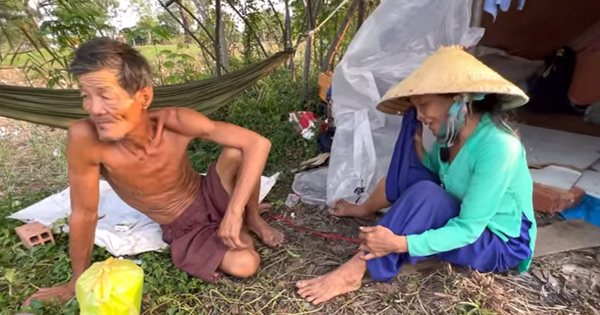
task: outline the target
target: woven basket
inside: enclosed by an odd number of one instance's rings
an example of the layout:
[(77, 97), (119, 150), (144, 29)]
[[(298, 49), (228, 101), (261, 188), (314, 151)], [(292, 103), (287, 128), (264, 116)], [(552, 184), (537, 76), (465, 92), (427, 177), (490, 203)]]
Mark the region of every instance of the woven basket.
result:
[[(585, 194), (585, 191), (580, 188), (574, 186), (569, 190), (562, 189), (538, 183), (534, 183), (533, 196), (533, 204), (536, 211), (548, 213), (557, 213), (577, 205)], [(552, 163), (554, 164), (542, 164), (531, 166), (530, 169), (535, 168), (542, 168), (546, 166), (553, 165), (569, 168), (581, 172), (583, 171), (571, 166), (558, 164)]]

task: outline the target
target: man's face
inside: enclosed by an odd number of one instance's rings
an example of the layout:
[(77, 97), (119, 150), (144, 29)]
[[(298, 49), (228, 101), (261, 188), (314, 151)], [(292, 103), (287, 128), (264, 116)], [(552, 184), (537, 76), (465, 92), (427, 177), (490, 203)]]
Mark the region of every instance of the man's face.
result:
[(142, 111), (147, 108), (142, 91), (138, 91), (133, 97), (119, 85), (118, 79), (114, 70), (105, 69), (98, 71), (84, 74), (79, 77), (81, 91), (83, 99), (83, 108), (89, 113), (89, 117), (96, 127), (100, 140), (105, 141), (117, 141), (123, 138), (139, 124)]

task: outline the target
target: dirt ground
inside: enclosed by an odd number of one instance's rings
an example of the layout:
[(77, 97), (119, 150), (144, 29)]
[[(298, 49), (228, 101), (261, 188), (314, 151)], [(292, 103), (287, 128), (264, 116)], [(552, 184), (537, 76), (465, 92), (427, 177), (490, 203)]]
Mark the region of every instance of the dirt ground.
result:
[[(181, 295), (180, 299), (196, 299), (206, 314), (467, 314), (600, 314), (600, 248), (577, 251), (548, 256), (534, 260), (528, 273), (483, 274), (444, 264), (439, 267), (423, 270), (416, 273), (402, 273), (389, 283), (367, 282), (357, 291), (315, 307), (298, 297), (294, 285), (297, 281), (325, 274), (349, 259), (358, 250), (358, 245), (347, 241), (322, 237), (298, 230), (280, 221), (271, 220), (273, 225), (286, 233), (286, 245), (278, 249), (258, 248), (263, 261), (257, 276), (241, 281), (225, 278), (208, 291), (198, 295)], [(64, 131), (0, 118), (0, 199), (26, 192), (46, 190), (57, 190), (66, 187), (66, 174), (63, 153)], [(292, 208), (278, 207), (266, 214), (284, 217), (301, 226), (318, 231), (356, 238), (359, 226), (374, 224), (369, 221), (333, 218), (323, 209), (299, 205)], [(291, 190), (284, 182), (268, 197), (276, 204)], [(538, 214), (538, 225), (542, 226), (561, 219), (556, 216)], [(0, 82), (8, 79), (0, 77)]]
[[(325, 274), (349, 259), (357, 250), (357, 244), (341, 240), (325, 238), (299, 231), (279, 221), (273, 221), (274, 225), (285, 232), (287, 239), (285, 248), (280, 250), (261, 249), (263, 264), (259, 276), (250, 281), (234, 282), (226, 280), (218, 285), (220, 293), (232, 292), (221, 298), (223, 303), (216, 303), (214, 313), (251, 314), (255, 313), (272, 314), (494, 314), (598, 314), (599, 304), (600, 249), (585, 250), (549, 256), (534, 261), (529, 272), (522, 274), (511, 272), (503, 274), (483, 274), (446, 264), (408, 274), (402, 273), (389, 283), (366, 282), (360, 290), (319, 306), (313, 306), (300, 299), (295, 292), (294, 285), (296, 281)], [(287, 217), (296, 224), (316, 230), (349, 237), (357, 237), (358, 226), (375, 223), (353, 219), (340, 219), (331, 217), (323, 210), (314, 207), (298, 206), (292, 209), (282, 208), (274, 212), (278, 215)], [(259, 299), (253, 288), (262, 288), (262, 292), (267, 291), (268, 286), (270, 294)], [(539, 216), (542, 224), (556, 220), (556, 217)], [(240, 291), (249, 293), (240, 299), (231, 299)], [(264, 304), (267, 298), (273, 299), (271, 303)]]

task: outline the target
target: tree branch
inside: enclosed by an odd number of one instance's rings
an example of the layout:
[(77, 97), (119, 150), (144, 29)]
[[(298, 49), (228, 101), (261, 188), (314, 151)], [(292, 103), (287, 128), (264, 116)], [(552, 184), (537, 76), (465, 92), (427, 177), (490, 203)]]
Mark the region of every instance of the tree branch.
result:
[(179, 6), (185, 11), (198, 23), (200, 27), (204, 30), (211, 42), (214, 42), (215, 39), (214, 38), (212, 35), (200, 20), (185, 6), (178, 0), (174, 0), (172, 1), (176, 1)]
[[(184, 31), (188, 33), (198, 44), (203, 51), (215, 61), (217, 61), (215, 57), (190, 30), (184, 26), (183, 22), (180, 21), (171, 10), (168, 9), (161, 0), (158, 0), (159, 4), (165, 9), (165, 11), (169, 13), (173, 19), (175, 19), (184, 29)], [(227, 74), (227, 69), (222, 68)]]
[(231, 0), (226, 0), (226, 1), (229, 5), (244, 22), (254, 36), (258, 43), (264, 55), (268, 58), (268, 54), (265, 49), (260, 39), (252, 26), (249, 22), (244, 15), (243, 16), (232, 3)]
[(221, 20), (221, 2), (220, 0), (216, 0), (215, 2), (216, 14), (215, 35), (214, 44), (216, 61), (217, 69), (217, 76), (221, 75), (222, 58), (221, 60), (221, 50), (220, 43), (221, 45), (220, 33), (220, 29), (222, 21)]
[(350, 22), (355, 14), (359, 4), (362, 0), (354, 0), (351, 5), (346, 14), (336, 33), (334, 38), (329, 48), (326, 56), (321, 65), (321, 72), (326, 72), (329, 68), (333, 61), (345, 34), (350, 26)]
[(283, 33), (285, 33), (285, 29), (283, 23), (279, 17), (275, 8), (274, 5), (271, 0), (267, 0), (279, 25)]

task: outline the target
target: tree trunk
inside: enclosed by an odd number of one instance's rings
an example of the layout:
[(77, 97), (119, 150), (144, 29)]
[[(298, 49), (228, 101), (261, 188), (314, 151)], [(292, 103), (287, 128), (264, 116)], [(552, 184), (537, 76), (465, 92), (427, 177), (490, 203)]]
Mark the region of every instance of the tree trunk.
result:
[[(184, 29), (188, 29), (189, 31), (189, 21), (186, 15), (186, 13), (182, 6), (180, 4), (179, 8), (179, 12), (181, 17), (181, 19), (183, 26)], [(189, 45), (191, 42), (190, 34), (188, 33), (186, 33), (185, 38), (185, 43)]]
[[(289, 2), (291, 0), (284, 0), (285, 8), (285, 43), (284, 47), (287, 49), (293, 48), (292, 47), (291, 21)], [(295, 82), (295, 74), (294, 55), (296, 54), (291, 54), (288, 66), (290, 69), (291, 76), (292, 82)]]
[(221, 48), (221, 31), (222, 23), (221, 19), (222, 15), (221, 8), (221, 0), (216, 0), (215, 4), (216, 12), (215, 40), (214, 41), (215, 52), (216, 62), (216, 72), (218, 77), (222, 74), (221, 71), (222, 60), (221, 53), (222, 53)]
[(351, 5), (338, 29), (334, 38), (330, 46), (326, 56), (321, 65), (321, 72), (325, 72), (329, 70), (331, 65), (332, 65), (340, 45), (349, 27), (351, 21), (354, 15), (361, 0), (354, 0)]
[(356, 30), (358, 33), (358, 31), (362, 25), (365, 19), (366, 4), (366, 0), (359, 0), (358, 7), (358, 13)]
[(312, 5), (312, 0), (305, 0), (305, 6), (307, 22), (307, 32), (309, 36), (306, 40), (304, 67), (303, 77), (304, 99), (306, 102), (310, 97), (309, 82), (311, 58), (312, 54), (311, 50), (312, 48), (313, 38), (310, 34), (313, 29), (313, 21), (312, 12), (313, 14)]
[[(223, 68), (227, 70), (228, 71), (230, 70), (229, 63), (228, 52), (227, 39), (225, 33), (225, 24), (222, 17), (222, 12), (220, 12), (219, 17), (220, 25), (217, 27), (219, 35), (219, 45), (221, 50), (220, 54), (221, 58), (221, 62), (223, 66)], [(217, 1), (220, 6), (220, 0), (217, 0)]]

